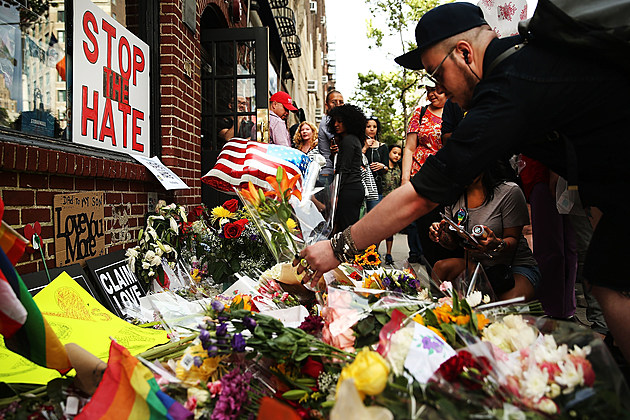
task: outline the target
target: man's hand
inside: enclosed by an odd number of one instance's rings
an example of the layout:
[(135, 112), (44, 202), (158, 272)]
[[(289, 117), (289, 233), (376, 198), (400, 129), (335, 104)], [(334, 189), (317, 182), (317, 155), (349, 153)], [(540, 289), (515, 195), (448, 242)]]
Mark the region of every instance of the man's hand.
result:
[[(312, 273), (307, 272), (303, 280), (305, 282), (318, 279), (325, 273), (337, 267), (340, 263), (333, 253), (330, 241), (326, 240), (327, 241), (321, 241), (305, 248), (300, 254), (301, 258), (305, 259)], [(298, 272), (301, 273), (305, 269), (302, 267), (298, 267)]]

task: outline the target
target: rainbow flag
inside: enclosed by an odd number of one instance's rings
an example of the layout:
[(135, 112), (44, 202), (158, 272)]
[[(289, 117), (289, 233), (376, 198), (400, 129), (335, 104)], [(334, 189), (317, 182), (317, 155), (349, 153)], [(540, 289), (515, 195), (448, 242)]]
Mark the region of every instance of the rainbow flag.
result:
[(0, 248), (0, 333), (4, 338), (5, 344), (8, 349), (23, 356), (38, 365), (58, 370), (63, 375), (72, 369), (64, 346), (44, 318), (28, 290), (5, 253)]
[(180, 420), (192, 418), (193, 414), (177, 402), (161, 391), (151, 371), (136, 358), (131, 355), (128, 350), (113, 340), (110, 346), (108, 365), (101, 381), (92, 398), (75, 418), (77, 420), (108, 419), (116, 420), (127, 419), (140, 420), (167, 419)]

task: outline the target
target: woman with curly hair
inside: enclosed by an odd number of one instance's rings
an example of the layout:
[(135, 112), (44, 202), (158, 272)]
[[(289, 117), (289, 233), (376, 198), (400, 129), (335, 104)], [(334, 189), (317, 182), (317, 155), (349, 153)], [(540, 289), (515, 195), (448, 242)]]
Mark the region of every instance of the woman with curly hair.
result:
[(335, 170), (335, 174), (340, 174), (335, 225), (334, 232), (340, 232), (359, 220), (361, 206), (365, 196), (365, 191), (361, 179), (362, 151), (365, 141), (366, 118), (360, 108), (349, 103), (332, 109), (329, 114), (328, 131), (336, 134), (334, 140), (339, 148)]
[(313, 124), (307, 121), (303, 121), (298, 125), (297, 129), (293, 138), (295, 148), (307, 154), (312, 151), (317, 147), (318, 141), (318, 132), (317, 127)]

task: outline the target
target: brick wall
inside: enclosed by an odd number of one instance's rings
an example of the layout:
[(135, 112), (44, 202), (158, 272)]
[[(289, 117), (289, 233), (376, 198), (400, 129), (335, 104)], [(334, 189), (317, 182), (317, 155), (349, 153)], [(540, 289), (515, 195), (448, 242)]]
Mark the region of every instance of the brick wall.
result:
[[(86, 191), (103, 191), (105, 198), (104, 214), (105, 220), (105, 253), (137, 245), (138, 231), (144, 226), (144, 216), (148, 210), (148, 193), (153, 191), (160, 192), (159, 198), (169, 202), (173, 199), (153, 177), (143, 165), (111, 160), (18, 144), (3, 142), (0, 146), (0, 192), (5, 205), (4, 220), (20, 233), (24, 235), (24, 226), (39, 221), (42, 227), (43, 248), (47, 266), (51, 268), (56, 266), (54, 241), (53, 200), (55, 195), (63, 193), (74, 193)], [(40, 253), (25, 253), (16, 266), (21, 274), (44, 270), (43, 262)]]

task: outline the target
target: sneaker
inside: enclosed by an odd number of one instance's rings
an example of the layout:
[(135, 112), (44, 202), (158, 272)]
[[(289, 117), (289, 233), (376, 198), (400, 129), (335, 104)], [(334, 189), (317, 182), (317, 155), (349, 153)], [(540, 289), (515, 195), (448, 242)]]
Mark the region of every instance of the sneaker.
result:
[(393, 265), (394, 262), (391, 254), (386, 254), (385, 259), (385, 263), (388, 265)]

